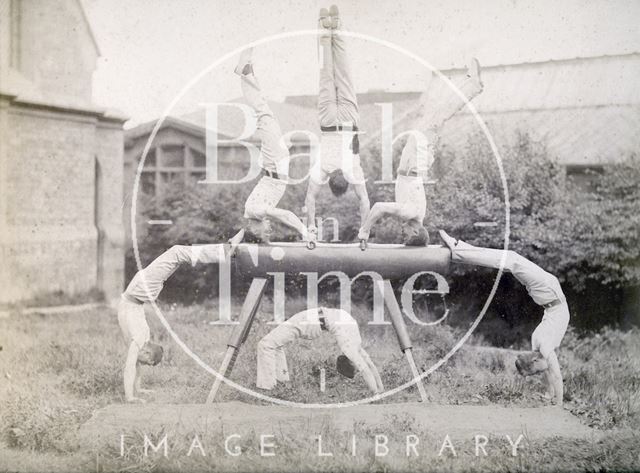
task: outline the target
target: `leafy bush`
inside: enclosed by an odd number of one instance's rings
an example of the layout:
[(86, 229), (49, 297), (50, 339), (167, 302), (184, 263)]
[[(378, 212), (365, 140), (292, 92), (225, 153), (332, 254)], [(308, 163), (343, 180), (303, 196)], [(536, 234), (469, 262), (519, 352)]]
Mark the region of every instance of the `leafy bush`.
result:
[[(143, 217), (139, 220), (144, 221), (151, 219), (171, 219), (174, 225), (138, 227), (138, 245), (141, 263), (143, 267), (169, 248), (175, 244), (187, 245), (220, 242), (226, 241), (241, 227), (244, 202), (250, 191), (250, 186), (222, 186), (192, 185), (188, 186), (174, 185), (160, 199), (150, 201), (142, 211)], [(190, 268), (180, 268), (167, 284), (162, 296), (169, 299), (187, 301), (199, 300), (216, 295), (218, 267), (211, 265)], [(127, 275), (129, 280), (138, 269), (132, 248), (127, 253)]]
[[(582, 189), (566, 176), (565, 168), (551, 157), (543, 144), (535, 142), (526, 134), (519, 134), (514, 145), (500, 150), (508, 189), (510, 213), (510, 248), (537, 262), (576, 289), (583, 289), (588, 279), (617, 287), (640, 286), (640, 158), (631, 156), (619, 163), (605, 166), (591, 188)], [(499, 248), (503, 247), (505, 211), (504, 189), (493, 154), (484, 140), (473, 136), (462, 153), (454, 154), (445, 148), (438, 157), (436, 183), (427, 187), (429, 208), (426, 220), (430, 229), (445, 228), (454, 235), (473, 244)], [(395, 237), (397, 226), (393, 220), (375, 230), (378, 238), (385, 241)], [(372, 192), (373, 200), (393, 200), (391, 188), (381, 193)], [(473, 224), (482, 221), (495, 221), (499, 225), (478, 230)], [(380, 159), (370, 159), (374, 163)]]
[[(514, 144), (501, 150), (509, 197), (510, 219), (510, 238), (509, 247), (558, 276), (582, 325), (591, 328), (638, 319), (637, 304), (640, 281), (640, 160), (633, 155), (620, 163), (606, 166), (590, 188), (582, 188), (566, 176), (565, 168), (550, 156), (544, 144), (533, 142), (527, 134), (520, 134)], [(503, 248), (505, 227), (505, 192), (493, 154), (485, 140), (475, 135), (461, 152), (441, 149), (434, 166), (436, 183), (427, 187), (428, 211), (426, 222), (434, 243), (438, 243), (436, 229), (444, 228), (453, 235), (475, 245)], [(244, 202), (255, 183), (243, 185), (176, 187), (144, 212), (144, 219), (168, 218), (174, 221), (174, 226), (153, 226), (140, 238), (141, 258), (145, 265), (173, 244), (224, 242), (241, 227)], [(216, 295), (217, 267), (179, 270), (167, 285), (164, 297), (188, 301)], [(340, 225), (341, 241), (354, 241), (359, 227), (358, 205), (352, 191), (337, 199), (326, 188), (319, 199), (318, 216), (338, 218)], [(471, 306), (483, 303), (493, 283), (492, 272), (455, 264), (451, 281), (453, 294), (464, 288), (464, 304)], [(497, 310), (511, 320), (515, 317), (528, 317), (540, 310), (528, 298), (523, 289), (507, 275), (500, 287), (507, 294)], [(305, 183), (290, 186), (280, 205), (301, 216), (306, 187)], [(380, 176), (380, 146), (376, 144), (362, 150), (362, 161), (366, 176)], [(380, 242), (400, 242), (397, 220), (388, 218), (375, 227), (373, 237)], [(369, 178), (368, 185), (371, 202), (393, 200), (393, 185), (377, 185)], [(288, 230), (280, 229), (273, 239), (289, 240), (298, 238)], [(495, 221), (496, 227), (476, 227), (474, 222)], [(394, 151), (396, 164), (403, 143), (398, 143)], [(134, 266), (131, 252), (128, 257), (129, 277)], [(291, 290), (302, 291), (301, 281), (295, 281)]]
[[(618, 163), (605, 166), (600, 174), (593, 176), (593, 185), (585, 188), (566, 175), (565, 168), (552, 158), (543, 144), (532, 141), (527, 134), (519, 134), (513, 145), (500, 150), (508, 189), (510, 216), (510, 232), (509, 247), (558, 276), (569, 299), (575, 321), (582, 327), (594, 329), (609, 323), (626, 325), (640, 323), (639, 302), (640, 266), (640, 158), (631, 156)], [(471, 138), (462, 152), (454, 153), (446, 149), (440, 151), (435, 167), (437, 183), (427, 187), (428, 203), (427, 225), (435, 244), (439, 242), (435, 231), (442, 227), (453, 235), (474, 245), (498, 248), (504, 247), (505, 221), (504, 189), (493, 154), (486, 141), (477, 136)], [(463, 303), (477, 306), (483, 303), (493, 283), (492, 271), (461, 265), (453, 265), (452, 294), (464, 293)], [(539, 311), (521, 286), (507, 275), (501, 283), (494, 306), (507, 320), (520, 317), (526, 320)], [(386, 242), (397, 241), (397, 222), (389, 218), (376, 228), (376, 238)], [(374, 200), (393, 200), (393, 189), (387, 188), (378, 193), (372, 193)], [(498, 224), (494, 227), (476, 227), (473, 222), (492, 221)]]

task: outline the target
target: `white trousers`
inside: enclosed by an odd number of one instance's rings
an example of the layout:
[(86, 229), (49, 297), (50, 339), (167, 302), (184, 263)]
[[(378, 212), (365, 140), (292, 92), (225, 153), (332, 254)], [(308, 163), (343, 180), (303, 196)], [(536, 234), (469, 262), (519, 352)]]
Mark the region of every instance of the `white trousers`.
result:
[[(568, 327), (570, 315), (568, 306), (557, 279), (530, 261), (510, 249), (506, 254), (504, 270), (513, 274), (520, 282), (526, 286), (529, 294), (535, 302), (542, 305), (557, 298), (560, 302), (546, 309), (542, 320), (533, 333), (531, 338), (532, 350), (538, 351), (546, 358), (552, 351), (559, 347)], [(452, 261), (492, 268), (499, 269), (504, 250), (476, 247), (459, 240), (452, 252)]]
[(401, 218), (408, 220), (416, 219), (422, 222), (426, 214), (427, 204), (423, 181), (420, 176), (410, 176), (398, 175), (396, 179), (395, 188), (395, 199), (396, 203), (402, 206), (400, 213)]
[[(301, 337), (302, 333), (311, 334), (313, 338), (317, 338), (321, 334), (319, 323), (310, 330), (309, 324), (313, 323), (304, 317), (304, 312), (294, 316), (277, 327), (259, 341), (257, 348), (257, 377), (256, 384), (258, 388), (268, 390), (272, 389), (276, 386), (278, 381), (283, 382), (290, 379), (285, 350), (287, 344)], [(372, 392), (379, 392), (383, 390), (382, 382), (377, 369), (366, 351), (362, 348), (360, 335), (357, 323), (341, 323), (335, 325), (332, 331), (342, 353), (349, 358), (354, 365), (362, 374), (367, 385)], [(308, 325), (302, 329), (300, 324)], [(303, 316), (297, 319), (298, 315)]]
[(247, 102), (253, 109), (257, 119), (257, 134), (261, 142), (261, 148), (260, 163), (262, 167), (268, 170), (277, 172), (284, 177), (288, 176), (289, 158), (289, 152), (284, 139), (280, 126), (271, 109), (262, 94), (255, 76), (251, 75), (248, 79), (243, 77), (241, 80), (241, 87), (244, 97)]
[(324, 35), (320, 37), (319, 42), (322, 65), (320, 69), (318, 104), (319, 121), (321, 126), (335, 126), (341, 124), (351, 124), (357, 126), (359, 121), (359, 113), (356, 95), (348, 65), (348, 59), (344, 37), (336, 30), (330, 35)]
[[(431, 87), (420, 97), (420, 117), (415, 125), (418, 134), (410, 134), (402, 151), (398, 171), (404, 173), (415, 171), (423, 175), (430, 169), (435, 159), (435, 149), (440, 139), (442, 128), (447, 121), (467, 105), (460, 97), (438, 80), (434, 91)], [(470, 102), (482, 91), (480, 84), (470, 79), (466, 79), (457, 86)]]
[(256, 384), (258, 388), (268, 390), (272, 389), (276, 386), (278, 381), (283, 382), (290, 380), (287, 361), (284, 346), (288, 343), (295, 340), (299, 335), (297, 328), (290, 324), (285, 323), (279, 326), (260, 340), (257, 347), (257, 379)]
[(267, 211), (276, 207), (284, 195), (287, 185), (285, 181), (267, 176), (263, 176), (256, 185), (247, 199), (245, 203), (245, 207), (244, 218), (263, 219), (267, 217)]

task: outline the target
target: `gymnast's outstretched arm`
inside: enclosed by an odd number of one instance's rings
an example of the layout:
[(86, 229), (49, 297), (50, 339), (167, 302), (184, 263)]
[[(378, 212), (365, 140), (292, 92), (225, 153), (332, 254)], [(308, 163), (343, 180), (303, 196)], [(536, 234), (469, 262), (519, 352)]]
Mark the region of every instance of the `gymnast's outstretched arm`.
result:
[(309, 181), (307, 192), (305, 200), (305, 206), (307, 210), (307, 220), (309, 228), (317, 230), (315, 223), (316, 221), (316, 199), (321, 189), (321, 185), (317, 184), (311, 177)]
[(354, 183), (353, 186), (354, 191), (359, 201), (359, 208), (361, 221), (361, 225), (364, 225), (367, 219), (370, 212), (370, 202), (367, 191), (365, 183)]
[(372, 227), (379, 219), (386, 215), (392, 215), (400, 217), (402, 216), (403, 205), (395, 202), (377, 202), (371, 209), (365, 221), (360, 229), (358, 236), (358, 239), (362, 240), (366, 240), (369, 238), (369, 234)]
[(137, 375), (137, 362), (140, 349), (136, 342), (132, 340), (129, 345), (123, 372), (123, 379), (126, 402), (140, 402), (144, 404), (145, 400), (135, 396), (135, 387)]
[(562, 406), (563, 402), (563, 380), (558, 359), (555, 351), (551, 351), (545, 359), (548, 365), (548, 369), (545, 373), (549, 391), (554, 396), (556, 406)]

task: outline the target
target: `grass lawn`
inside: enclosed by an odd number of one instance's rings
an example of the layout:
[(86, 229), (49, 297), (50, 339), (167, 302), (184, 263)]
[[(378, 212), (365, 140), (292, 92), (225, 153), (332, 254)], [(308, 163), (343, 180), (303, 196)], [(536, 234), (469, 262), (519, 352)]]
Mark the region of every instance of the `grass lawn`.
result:
[[(0, 471), (120, 471), (124, 470), (187, 471), (455, 471), (605, 471), (640, 470), (640, 331), (606, 331), (582, 339), (568, 332), (559, 354), (569, 399), (565, 406), (586, 424), (603, 432), (601, 439), (592, 441), (563, 439), (526, 440), (526, 447), (518, 457), (511, 457), (508, 443), (495, 443), (494, 455), (475, 457), (472, 440), (456, 444), (458, 456), (437, 455), (442, 439), (432, 439), (433, 446), (416, 459), (403, 453), (376, 458), (370, 441), (355, 458), (348, 454), (344, 439), (336, 433), (327, 447), (338, 453), (333, 457), (317, 457), (316, 446), (302, 442), (300, 432), (280, 432), (278, 457), (260, 457), (258, 437), (243, 439), (242, 457), (226, 456), (222, 442), (211, 437), (208, 456), (186, 456), (190, 443), (172, 445), (172, 451), (185, 453), (166, 459), (159, 455), (145, 457), (139, 449), (130, 451), (122, 459), (117, 451), (90, 451), (78, 436), (78, 429), (98, 408), (123, 401), (121, 372), (125, 349), (113, 310), (95, 311), (76, 314), (0, 318)], [(543, 406), (541, 378), (522, 379), (498, 352), (465, 348), (427, 379), (427, 391), (434, 403), (518, 406)], [(344, 379), (335, 373), (336, 345), (327, 338), (301, 342), (287, 351), (293, 381), (275, 389), (273, 396), (301, 402), (337, 402), (365, 397), (366, 391), (362, 378)], [(178, 348), (148, 309), (153, 338), (165, 346), (165, 357), (158, 368), (143, 367), (143, 385), (156, 391), (147, 400), (160, 403), (203, 403), (213, 379)], [(209, 325), (215, 309), (207, 304), (188, 307), (163, 307), (165, 315), (178, 335), (205, 361), (217, 368), (222, 358), (230, 328)], [(381, 372), (386, 388), (397, 386), (412, 378), (390, 327), (369, 327), (361, 323), (364, 344)], [(462, 332), (440, 327), (410, 328), (417, 364), (424, 369), (437, 360), (455, 344)], [(255, 344), (272, 326), (265, 323), (273, 318), (273, 307), (266, 303), (261, 310), (247, 342), (236, 363), (231, 379), (249, 388), (255, 387)], [(411, 430), (411, 417), (393, 420), (385, 431), (391, 443), (402, 444), (406, 432)], [(223, 385), (218, 395), (218, 401), (238, 400), (250, 403), (261, 403), (254, 398)], [(387, 398), (384, 402), (416, 401), (419, 395), (414, 387)], [(363, 323), (371, 316), (366, 309), (353, 307), (354, 316)], [(287, 302), (287, 315), (303, 308), (300, 301)], [(326, 369), (326, 390), (320, 391), (320, 369)], [(372, 438), (375, 433), (364, 430), (359, 436)], [(482, 344), (482, 339), (475, 337), (471, 343)]]

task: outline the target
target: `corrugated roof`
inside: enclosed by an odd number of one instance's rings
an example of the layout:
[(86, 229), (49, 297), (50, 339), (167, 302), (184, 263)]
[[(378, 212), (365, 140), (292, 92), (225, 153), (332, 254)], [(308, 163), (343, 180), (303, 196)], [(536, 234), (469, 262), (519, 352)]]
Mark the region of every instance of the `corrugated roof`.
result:
[[(477, 109), (482, 112), (565, 108), (604, 105), (621, 105), (640, 104), (640, 89), (638, 85), (640, 76), (640, 53), (634, 53), (618, 56), (604, 56), (589, 58), (483, 67), (482, 76), (485, 87), (483, 94), (473, 101)], [(452, 74), (454, 80), (463, 71), (442, 71), (446, 75)]]
[[(534, 139), (545, 143), (550, 153), (563, 163), (588, 165), (616, 161), (631, 153), (640, 152), (640, 88), (637, 83), (640, 76), (640, 53), (626, 55), (554, 61), (483, 68), (482, 76), (485, 87), (483, 93), (472, 102), (486, 123), (496, 143), (502, 146), (512, 144), (518, 132), (526, 132)], [(449, 121), (443, 129), (442, 144), (454, 149), (467, 143), (470, 135), (480, 133), (480, 127), (466, 108)], [(433, 79), (426, 92), (426, 99), (435, 99), (441, 94), (452, 94), (447, 85), (439, 79)], [(397, 133), (408, 127), (417, 115), (406, 102), (399, 105), (410, 113), (393, 126)], [(454, 83), (460, 80), (463, 70), (443, 71)]]
[[(295, 130), (307, 130), (315, 133), (319, 133), (319, 126), (315, 110), (288, 103), (268, 102), (276, 118), (279, 122), (282, 130), (285, 133)], [(217, 131), (222, 135), (229, 137), (237, 137), (243, 132), (245, 125), (245, 116), (242, 110), (237, 107), (230, 106), (222, 108), (219, 115), (221, 118)], [(204, 129), (206, 126), (206, 110), (202, 108), (193, 112), (175, 117), (180, 120)], [(236, 99), (230, 102), (247, 104), (246, 102), (242, 99)]]
[[(637, 84), (640, 77), (640, 53), (621, 55), (483, 67), (482, 75), (485, 86), (483, 93), (474, 100), (474, 105), (487, 124), (497, 143), (504, 145), (511, 143), (518, 131), (528, 132), (534, 139), (546, 142), (550, 153), (566, 164), (590, 164), (615, 161), (623, 156), (640, 150), (640, 90)], [(395, 92), (374, 91), (358, 95), (361, 119), (360, 128), (366, 133), (361, 140), (364, 146), (379, 137), (382, 124), (382, 108), (375, 103), (393, 103), (394, 136), (406, 129), (418, 116), (419, 92)], [(284, 132), (299, 129), (319, 133), (315, 95), (288, 97), (284, 103), (269, 102)], [(442, 143), (453, 148), (466, 143), (470, 135), (481, 131), (468, 111), (464, 110), (447, 123), (443, 131)], [(241, 110), (230, 108), (223, 115), (219, 131), (229, 137), (239, 136), (245, 126)], [(201, 109), (172, 119), (189, 124), (194, 129), (205, 129), (205, 110)], [(451, 92), (443, 81), (433, 78), (425, 94), (427, 99)], [(442, 72), (456, 82), (464, 72), (460, 68)], [(141, 125), (127, 134), (139, 134), (145, 125)]]
[[(550, 154), (564, 164), (591, 165), (617, 161), (631, 153), (640, 151), (640, 106), (596, 106), (598, 107), (512, 112), (504, 113), (488, 113), (481, 115), (498, 146), (511, 145), (519, 132), (527, 133), (535, 140), (545, 143)], [(442, 144), (454, 149), (466, 144), (470, 136), (480, 132), (479, 125), (471, 115), (458, 115), (446, 123), (442, 135)]]

